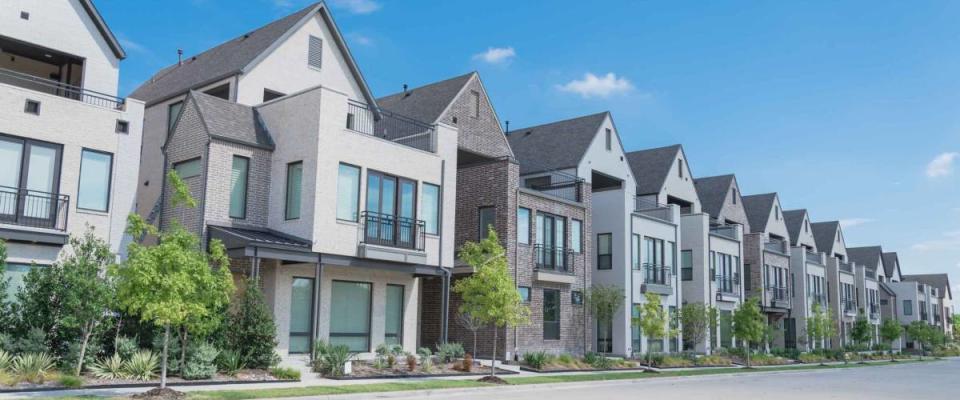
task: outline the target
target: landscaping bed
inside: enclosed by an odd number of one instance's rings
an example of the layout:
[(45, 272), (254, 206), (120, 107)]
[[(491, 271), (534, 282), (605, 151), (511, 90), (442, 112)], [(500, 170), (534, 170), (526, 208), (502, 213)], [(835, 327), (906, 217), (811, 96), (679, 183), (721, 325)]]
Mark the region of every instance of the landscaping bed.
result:
[[(795, 364), (797, 361), (783, 357), (765, 354), (751, 354), (750, 359), (749, 366), (767, 366), (786, 365)], [(747, 364), (746, 359), (736, 356), (733, 359), (735, 364), (746, 366)]]
[(589, 353), (583, 357), (576, 357), (569, 354), (554, 355), (542, 352), (525, 353), (521, 362), (521, 370), (540, 373), (561, 372), (615, 371), (636, 370), (646, 369), (636, 362), (619, 358), (603, 357), (594, 353)]
[[(12, 385), (7, 385), (10, 381), (4, 382), (0, 380), (0, 393), (6, 393), (76, 389), (124, 388), (139, 387), (153, 387), (159, 385), (159, 379), (139, 380), (126, 378), (116, 379), (102, 379), (87, 375), (79, 376), (80, 384), (65, 385), (62, 379), (70, 379), (75, 382), (77, 377), (68, 375), (62, 375), (58, 373), (52, 373), (41, 383), (19, 382)], [(167, 384), (171, 386), (218, 385), (232, 384), (296, 382), (300, 379), (281, 379), (274, 377), (268, 370), (251, 369), (238, 371), (236, 375), (216, 374), (209, 379), (197, 380), (188, 380), (169, 375)]]
[(639, 360), (639, 364), (645, 366), (660, 369), (685, 368), (704, 368), (727, 367), (733, 366), (733, 362), (731, 358), (723, 355), (692, 355), (688, 354), (682, 355), (669, 355), (659, 354), (650, 356), (650, 363), (648, 364), (646, 359)]
[[(462, 359), (454, 362), (433, 364), (427, 372), (419, 365), (412, 369), (407, 365), (397, 364), (391, 367), (378, 368), (373, 362), (357, 361), (352, 362), (352, 370), (349, 375), (331, 376), (324, 376), (329, 379), (341, 380), (380, 379), (427, 377), (478, 376), (489, 375), (490, 367), (485, 367), (475, 363), (470, 364), (469, 368), (465, 368)], [(496, 375), (514, 375), (518, 372), (496, 368)]]

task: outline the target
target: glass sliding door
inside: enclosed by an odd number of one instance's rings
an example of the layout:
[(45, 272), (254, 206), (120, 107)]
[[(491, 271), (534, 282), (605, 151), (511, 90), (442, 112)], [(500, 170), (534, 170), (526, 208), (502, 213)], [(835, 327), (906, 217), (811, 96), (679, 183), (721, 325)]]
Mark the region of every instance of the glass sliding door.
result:
[(388, 345), (402, 344), (404, 309), (404, 286), (398, 285), (388, 284), (386, 289), (385, 310), (385, 332), (384, 343)]
[(312, 337), (314, 293), (314, 279), (295, 277), (292, 284), (290, 311), (289, 343), (288, 350), (290, 354), (294, 354), (309, 353), (312, 346)]
[(369, 170), (367, 180), (367, 197), (365, 225), (367, 243), (406, 248), (416, 248), (420, 228), (416, 219), (416, 194), (417, 186), (415, 181), (400, 178)]
[(364, 282), (332, 281), (329, 343), (333, 346), (342, 344), (348, 346), (352, 352), (370, 352), (370, 325), (372, 294), (372, 284)]
[(66, 201), (62, 202), (58, 194), (61, 156), (61, 146), (54, 144), (0, 135), (0, 220), (17, 224), (45, 228), (54, 228), (58, 217), (66, 212)]
[(20, 176), (23, 154), (23, 142), (12, 138), (0, 137), (0, 219), (5, 221), (14, 220), (17, 214), (18, 206), (18, 189), (20, 185)]

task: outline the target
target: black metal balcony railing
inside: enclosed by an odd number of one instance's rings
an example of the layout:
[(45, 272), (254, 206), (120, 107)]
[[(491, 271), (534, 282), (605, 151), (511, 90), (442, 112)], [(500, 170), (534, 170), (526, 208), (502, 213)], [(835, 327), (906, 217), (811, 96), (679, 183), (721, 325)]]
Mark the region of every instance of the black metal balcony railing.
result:
[(10, 187), (0, 186), (0, 223), (37, 228), (52, 229), (62, 231), (66, 231), (69, 206), (69, 196), (60, 194), (50, 193)]
[(398, 114), (381, 109), (379, 120), (366, 104), (349, 101), (348, 106), (346, 128), (353, 131), (378, 137), (410, 147), (430, 152), (436, 152), (436, 131), (435, 126)]
[(374, 212), (365, 211), (361, 213), (361, 222), (363, 226), (363, 243), (390, 247), (424, 251), (425, 225), (424, 220), (419, 220)]
[(571, 273), (573, 268), (572, 259), (572, 250), (540, 244), (534, 245), (534, 256), (535, 268), (538, 270), (543, 270), (566, 273)]
[(785, 287), (768, 287), (767, 290), (770, 294), (770, 299), (774, 301), (785, 301), (790, 298), (789, 293), (789, 288)]
[(847, 298), (845, 299), (841, 299), (841, 304), (842, 310), (846, 313), (856, 313), (856, 305), (854, 300), (852, 299)]
[(673, 267), (649, 263), (644, 263), (638, 266), (636, 264), (633, 269), (641, 272), (644, 278), (644, 283), (668, 286), (672, 286), (672, 276), (673, 272), (672, 268)]
[(529, 188), (541, 192), (564, 199), (576, 202), (582, 202), (583, 179), (568, 180), (557, 182), (552, 182), (548, 184), (530, 185)]
[(0, 68), (0, 83), (4, 83), (23, 88), (67, 98), (98, 106), (116, 109), (122, 109), (125, 103), (125, 99), (83, 88), (6, 69)]
[(722, 275), (718, 275), (715, 277), (715, 281), (718, 293), (727, 294), (739, 294), (740, 279), (738, 274), (735, 274), (731, 276)]

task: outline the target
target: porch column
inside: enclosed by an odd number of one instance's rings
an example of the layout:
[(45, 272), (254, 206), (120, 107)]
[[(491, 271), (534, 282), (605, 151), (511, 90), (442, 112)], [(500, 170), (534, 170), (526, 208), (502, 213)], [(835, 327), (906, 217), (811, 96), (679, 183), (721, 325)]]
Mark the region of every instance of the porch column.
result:
[[(320, 296), (322, 273), (323, 269), (322, 264), (322, 255), (318, 255), (315, 269), (313, 309), (313, 323), (311, 335), (312, 339), (311, 344), (315, 343), (319, 340), (320, 324), (320, 304), (321, 294)], [(313, 349), (310, 349), (310, 357), (312, 360), (314, 355)]]

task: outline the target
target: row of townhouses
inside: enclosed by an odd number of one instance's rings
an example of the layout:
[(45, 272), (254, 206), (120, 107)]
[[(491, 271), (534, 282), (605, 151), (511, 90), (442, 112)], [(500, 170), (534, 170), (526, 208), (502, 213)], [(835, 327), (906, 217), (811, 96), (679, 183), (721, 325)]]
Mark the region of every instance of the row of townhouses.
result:
[[(758, 298), (770, 324), (781, 330), (776, 347), (809, 349), (805, 323), (817, 303), (833, 312), (839, 333), (827, 346), (845, 346), (853, 320), (863, 312), (876, 328), (883, 319), (922, 320), (949, 332), (954, 311), (947, 274), (903, 275), (897, 255), (878, 246), (848, 247), (839, 222), (814, 222), (808, 210), (784, 210), (777, 193), (744, 195), (735, 175), (695, 177), (682, 145), (635, 151), (625, 151), (611, 113), (605, 112), (505, 132), (479, 75), (475, 72), (380, 97), (374, 96), (324, 2), (317, 3), (158, 71), (125, 99), (117, 96), (119, 64), (127, 56), (90, 0), (63, 0), (38, 3), (2, 1), (0, 19), (0, 236), (9, 246), (7, 274), (16, 286), (29, 269), (53, 264), (69, 236), (91, 227), (121, 256), (130, 239), (123, 234), (126, 215), (136, 212), (164, 228), (176, 222), (203, 238), (225, 242), (235, 277), (258, 276), (277, 325), (278, 352), (285, 356), (307, 353), (317, 339), (347, 345), (359, 354), (369, 353), (381, 343), (402, 345), (407, 350), (448, 341), (472, 344), (472, 333), (457, 320), (460, 300), (450, 287), (474, 271), (455, 254), (462, 243), (483, 239), (491, 226), (503, 244), (518, 291), (531, 310), (530, 324), (501, 330), (498, 353), (509, 359), (530, 351), (582, 353), (600, 351), (623, 355), (735, 347), (731, 314), (745, 298)], [(701, 344), (678, 337), (649, 338), (631, 323), (649, 292), (657, 295), (671, 316), (689, 302), (715, 306), (720, 321)], [(595, 284), (621, 288), (625, 303), (611, 324), (598, 325), (585, 306), (585, 293)], [(194, 209), (172, 207), (167, 171), (177, 171), (199, 203)], [(480, 341), (479, 357), (491, 353), (488, 340)]]

